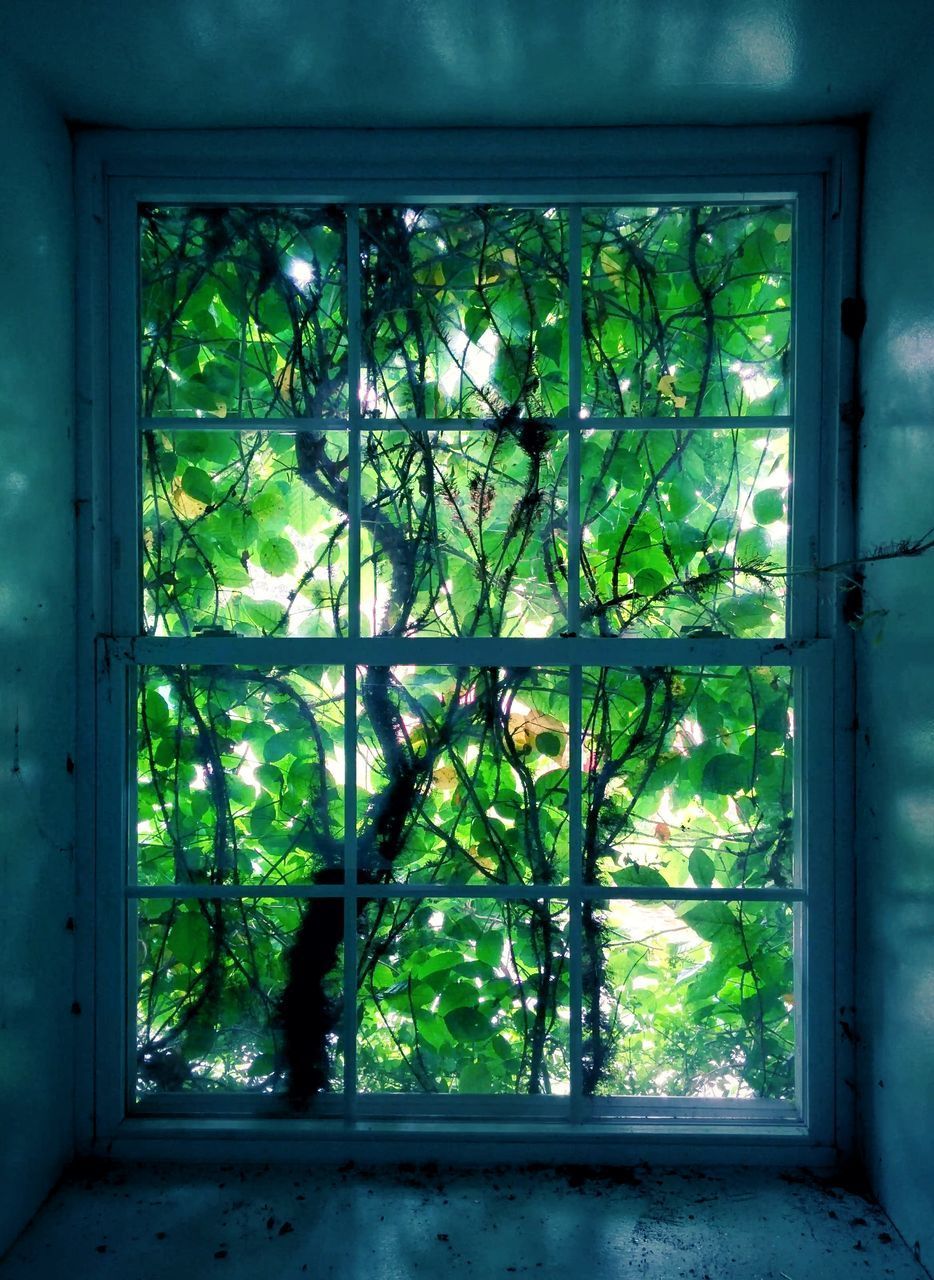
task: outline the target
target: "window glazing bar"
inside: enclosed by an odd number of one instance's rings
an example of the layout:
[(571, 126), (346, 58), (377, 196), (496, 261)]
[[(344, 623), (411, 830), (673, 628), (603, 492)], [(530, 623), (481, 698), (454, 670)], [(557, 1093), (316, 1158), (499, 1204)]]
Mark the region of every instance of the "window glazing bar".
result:
[[(573, 896), (570, 902), (568, 962), (569, 968), (569, 1040), (571, 1119), (577, 1123), (582, 1119), (583, 1059), (582, 898), (580, 894), (582, 875), (582, 781), (580, 768), (582, 745), (582, 671), (577, 667), (569, 671), (569, 738), (568, 802), (569, 812), (569, 876)], [(582, 328), (583, 311), (582, 290), (582, 211), (578, 206), (569, 209), (569, 360), (569, 415), (572, 422), (580, 422), (583, 347)], [(581, 431), (571, 431), (568, 440), (568, 630), (573, 637), (580, 630), (581, 472)]]
[[(564, 417), (535, 417), (536, 421), (550, 426), (556, 430), (570, 430), (573, 434), (594, 429), (620, 431), (718, 430), (747, 428), (765, 430), (793, 427), (792, 415), (720, 415), (649, 417), (599, 417), (579, 409)], [(285, 434), (310, 431), (348, 431), (351, 422), (344, 418), (309, 418), (293, 416), (250, 418), (229, 414), (223, 417), (207, 414), (202, 416), (140, 417), (137, 425), (141, 432), (223, 431), (234, 432), (270, 431)], [(488, 431), (497, 424), (495, 418), (432, 418), (362, 417), (354, 415), (362, 428), (369, 430), (446, 431)]]
[(168, 666), (189, 664), (254, 666), (344, 664), (384, 666), (405, 665), (510, 667), (523, 666), (617, 666), (622, 667), (805, 666), (811, 656), (826, 652), (829, 640), (753, 640), (736, 638), (668, 639), (616, 637), (475, 637), (429, 638), (365, 637), (333, 638), (210, 636), (188, 637), (144, 637), (113, 641), (112, 656), (134, 663)]
[(586, 900), (681, 901), (713, 901), (730, 902), (753, 901), (796, 902), (807, 900), (806, 889), (789, 887), (725, 888), (698, 888), (686, 886), (636, 886), (582, 885), (572, 890), (571, 884), (494, 884), (454, 885), (446, 882), (392, 883), (369, 886), (355, 884), (348, 879), (344, 885), (285, 884), (279, 883), (130, 885), (126, 890), (127, 899), (183, 899), (187, 900), (284, 898), (301, 899), (339, 898), (345, 895), (352, 901), (412, 898), (528, 901), (535, 900), (568, 901), (574, 894)]
[[(349, 559), (347, 584), (349, 636), (359, 638), (360, 627), (361, 448), (360, 436), (361, 288), (359, 225), (357, 209), (350, 209), (347, 218), (347, 356), (348, 364), (350, 431), (348, 443), (348, 525)], [(344, 863), (346, 882), (354, 882), (357, 877), (357, 670), (353, 661), (347, 660), (344, 667)], [(342, 1003), (341, 1026), (345, 1118), (348, 1123), (353, 1120), (357, 1087), (357, 1000), (344, 997)], [(358, 907), (354, 897), (347, 896), (343, 905), (343, 988), (345, 993), (356, 992)]]

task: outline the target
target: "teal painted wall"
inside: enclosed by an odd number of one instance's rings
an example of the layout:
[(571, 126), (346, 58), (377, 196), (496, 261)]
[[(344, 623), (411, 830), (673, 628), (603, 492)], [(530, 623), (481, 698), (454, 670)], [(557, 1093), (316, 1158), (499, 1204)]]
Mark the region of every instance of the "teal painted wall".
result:
[[(910, 1245), (917, 1242), (928, 1269), (934, 1266), (934, 606), (934, 550), (924, 558), (891, 560), (868, 567), (866, 609), (887, 612), (866, 622), (859, 644), (860, 753), (857, 833), (859, 882), (859, 994), (861, 1126), (869, 1176), (883, 1204)], [(901, 538), (916, 538), (934, 526), (934, 56), (915, 56), (869, 123), (863, 230), (864, 288), (869, 316), (862, 349), (861, 379), (865, 406), (860, 455), (859, 547), (864, 551)]]
[(70, 138), (62, 120), (8, 68), (0, 67), (0, 467), (0, 1190), (0, 1253), (44, 1197), (72, 1150), (73, 1074), (72, 1064), (73, 938), (65, 923), (73, 912), (74, 781), (66, 761), (74, 753), (73, 340), (73, 230)]
[[(719, 4), (715, 39), (698, 6), (674, 0), (658, 5), (537, 6), (532, 31), (519, 6), (501, 5), (494, 20), (457, 6), (408, 5), (401, 26), (384, 10), (376, 23), (356, 4), (337, 5), (325, 30), (300, 0), (242, 22), (221, 22), (208, 0), (178, 0), (166, 9), (137, 2), (63, 6), (55, 0), (9, 0), (0, 18), (18, 55), (55, 96), (56, 109), (0, 64), (0, 686), (0, 1251), (36, 1206), (72, 1149), (73, 938), (65, 926), (73, 907), (73, 786), (65, 761), (73, 746), (74, 630), (71, 150), (62, 116), (121, 125), (459, 123), (512, 124), (795, 121), (870, 110), (863, 250), (868, 315), (861, 374), (866, 411), (860, 449), (859, 547), (917, 535), (934, 525), (934, 137), (934, 59), (917, 50), (930, 11), (926, 0), (912, 0), (893, 11), (866, 0)], [(931, 1267), (934, 1257), (934, 629), (934, 553), (926, 559), (887, 562), (869, 569), (868, 607), (887, 612), (868, 622), (859, 642), (861, 740), (858, 805), (860, 1122), (869, 1176), (896, 1224)], [(573, 42), (547, 25), (548, 10), (575, 25)], [(253, 22), (267, 40), (257, 58)]]

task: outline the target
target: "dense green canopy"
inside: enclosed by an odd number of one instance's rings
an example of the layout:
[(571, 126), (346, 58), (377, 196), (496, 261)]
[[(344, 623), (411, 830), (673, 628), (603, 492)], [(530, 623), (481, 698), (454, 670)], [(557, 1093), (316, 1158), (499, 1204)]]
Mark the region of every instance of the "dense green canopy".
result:
[[(155, 636), (278, 636), (283, 656), (274, 668), (231, 659), (225, 665), (149, 665), (138, 669), (138, 880), (165, 893), (139, 900), (139, 1097), (180, 1090), (282, 1092), (303, 1103), (342, 1084), (347, 1028), (356, 1024), (356, 1086), (367, 1092), (567, 1095), (577, 1069), (586, 1094), (791, 1098), (795, 1079), (794, 908), (781, 894), (795, 883), (791, 670), (751, 665), (627, 667), (623, 636), (768, 638), (784, 634), (790, 429), (771, 420), (790, 409), (791, 210), (726, 206), (585, 209), (578, 280), (572, 282), (570, 214), (562, 208), (364, 208), (350, 230), (344, 209), (146, 208), (141, 219), (142, 563), (143, 627)], [(609, 638), (574, 679), (570, 666), (510, 667), (509, 638), (566, 634), (576, 616), (580, 635)], [(353, 635), (390, 644), (386, 665), (289, 665), (288, 638)], [(501, 667), (411, 664), (403, 650), (413, 637), (503, 637)], [(274, 887), (286, 896), (211, 897), (212, 886)], [(359, 298), (348, 298), (347, 244), (359, 241)], [(769, 901), (703, 897), (704, 891), (775, 889)], [(349, 856), (356, 869), (350, 934), (341, 893)], [(568, 420), (575, 366), (582, 419)], [(577, 965), (581, 1024), (571, 1027)]]

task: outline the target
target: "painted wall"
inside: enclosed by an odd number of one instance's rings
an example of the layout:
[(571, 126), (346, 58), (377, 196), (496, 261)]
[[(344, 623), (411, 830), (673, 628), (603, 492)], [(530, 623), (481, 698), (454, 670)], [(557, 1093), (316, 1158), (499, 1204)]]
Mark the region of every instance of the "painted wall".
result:
[[(861, 747), (859, 795), (860, 946), (858, 954), (862, 1076), (862, 1122), (868, 1170), (881, 1200), (910, 1245), (917, 1241), (928, 1268), (934, 1265), (934, 672), (934, 553), (921, 558), (889, 560), (868, 568), (866, 609), (886, 612), (865, 622), (859, 652)], [(867, 160), (864, 233), (864, 289), (868, 310), (861, 371), (865, 408), (861, 446), (860, 549), (919, 536), (934, 529), (934, 209), (934, 51), (917, 55), (871, 121)]]
[(73, 938), (67, 923), (73, 911), (74, 778), (67, 769), (74, 739), (73, 362), (73, 235), (70, 137), (60, 117), (9, 68), (0, 67), (0, 435), (0, 1254), (41, 1201), (73, 1148)]
[[(934, 137), (934, 58), (917, 53), (928, 0), (910, 0), (894, 14), (873, 0), (835, 0), (817, 10), (796, 0), (715, 5), (717, 38), (694, 38), (709, 26), (696, 4), (596, 4), (582, 20), (574, 6), (538, 5), (532, 27), (521, 3), (499, 6), (495, 23), (452, 4), (435, 12), (412, 0), (401, 23), (385, 7), (379, 22), (348, 0), (323, 19), (300, 0), (282, 0), (276, 27), (265, 10), (226, 22), (215, 0), (174, 0), (167, 10), (138, 0), (64, 7), (52, 0), (8, 0), (0, 15), (10, 45), (55, 96), (57, 112), (0, 64), (0, 649), (0, 1250), (40, 1200), (72, 1146), (72, 936), (65, 927), (73, 906), (73, 778), (65, 768), (73, 737), (72, 237), (69, 139), (60, 116), (119, 125), (500, 123), (794, 120), (871, 109), (864, 247), (869, 322), (863, 346), (864, 421), (861, 454), (860, 547), (921, 534), (934, 524)], [(901, 1231), (934, 1260), (934, 714), (933, 552), (927, 559), (885, 562), (869, 570), (867, 607), (887, 612), (868, 621), (860, 642), (861, 717), (867, 737), (860, 760), (860, 967), (862, 1121), (870, 1176)], [(565, 81), (555, 96), (548, 57)]]
[(819, 0), (503, 0), (472, 5), (459, 0), (276, 0), (258, 5), (251, 0), (81, 0), (5, 0), (0, 7), (0, 32), (72, 119), (124, 127), (417, 126), (791, 122), (835, 118), (864, 110), (904, 64), (930, 19), (930, 0)]

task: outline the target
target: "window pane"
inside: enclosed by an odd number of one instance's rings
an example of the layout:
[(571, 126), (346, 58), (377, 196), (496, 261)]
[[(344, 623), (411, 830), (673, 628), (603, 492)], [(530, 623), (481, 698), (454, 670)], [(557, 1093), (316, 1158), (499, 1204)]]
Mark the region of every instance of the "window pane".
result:
[(250, 635), (333, 635), (345, 631), (348, 552), (347, 519), (347, 440), (344, 432), (247, 433), (189, 432), (145, 433), (143, 468), (143, 578), (146, 628), (158, 634), (236, 633)]
[(358, 1055), (359, 1085), (363, 1092), (409, 1092), (483, 1094), (566, 1094), (569, 1089), (568, 1039), (567, 908), (554, 902), (507, 902), (409, 899), (371, 903), (363, 918), (361, 935)]
[(582, 627), (585, 633), (657, 636), (720, 634), (762, 638), (784, 635), (788, 525), (788, 432), (783, 430), (713, 430), (703, 431), (593, 431), (584, 433), (581, 448), (582, 494)]
[[(179, 901), (149, 899), (138, 901), (139, 991), (137, 1041), (137, 1099), (178, 1091), (282, 1093), (298, 1053), (312, 1092), (341, 1086), (342, 1069), (335, 1010), (339, 1005), (342, 970), (342, 903), (335, 899), (299, 903), (293, 900)], [(299, 944), (311, 932), (321, 941), (309, 970), (309, 948)]]
[(245, 667), (150, 667), (139, 669), (138, 877), (141, 883), (308, 883), (334, 880), (343, 858), (343, 668), (252, 669)]
[(235, 415), (246, 417), (347, 415), (346, 245), (344, 211), (334, 208), (253, 207), (229, 208), (144, 208), (141, 212), (141, 309), (140, 320), (142, 410), (145, 416)]
[(794, 908), (784, 903), (642, 902), (618, 900), (584, 906), (584, 1091), (600, 1095), (629, 1095), (790, 1099), (794, 1097), (795, 983), (792, 944)]
[(584, 673), (584, 874), (586, 882), (618, 885), (721, 887), (789, 886), (795, 881), (792, 815), (793, 772), (790, 670), (771, 668), (709, 668), (704, 670), (585, 668)]
[(367, 416), (412, 418), (492, 418), (513, 412), (531, 416), (556, 416), (567, 413), (568, 305), (567, 270), (567, 220), (564, 211), (487, 207), (404, 208), (381, 207), (362, 210), (364, 391), (363, 408)]
[(583, 406), (603, 416), (745, 415), (787, 413), (790, 407), (790, 361), (792, 213), (788, 205), (757, 208), (722, 206), (593, 209), (585, 212), (583, 224)]
[(371, 431), (363, 438), (362, 511), (363, 541), (361, 587), (364, 635), (548, 635), (564, 629), (566, 604), (567, 434), (550, 432), (531, 422), (488, 430), (431, 432)]
[(358, 762), (358, 860), (362, 882), (378, 880), (483, 884), (566, 882), (568, 862), (567, 774), (568, 764), (568, 700), (566, 671), (537, 670), (370, 668), (360, 669), (361, 716)]

